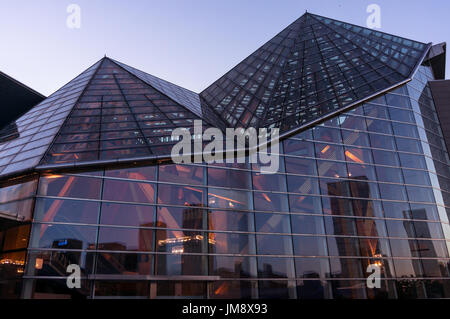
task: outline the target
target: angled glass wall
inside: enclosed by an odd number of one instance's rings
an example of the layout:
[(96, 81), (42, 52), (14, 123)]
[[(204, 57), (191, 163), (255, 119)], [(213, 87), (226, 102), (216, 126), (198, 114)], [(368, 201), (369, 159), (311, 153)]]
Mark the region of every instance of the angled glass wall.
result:
[[(448, 156), (427, 84), (432, 75), (430, 67), (421, 66), (413, 81), (310, 129), (282, 141), (279, 173), (271, 175), (259, 174), (259, 164), (209, 164), (176, 165), (164, 162), (145, 166), (99, 168), (95, 170), (42, 174), (39, 179), (22, 298), (109, 298), (113, 297), (132, 298), (336, 298), (450, 298), (449, 255), (450, 240), (449, 221), (449, 183)], [(81, 265), (82, 285), (81, 289), (67, 289), (65, 268), (70, 264)], [(371, 289), (366, 286), (368, 264), (380, 265), (381, 272), (381, 289)]]

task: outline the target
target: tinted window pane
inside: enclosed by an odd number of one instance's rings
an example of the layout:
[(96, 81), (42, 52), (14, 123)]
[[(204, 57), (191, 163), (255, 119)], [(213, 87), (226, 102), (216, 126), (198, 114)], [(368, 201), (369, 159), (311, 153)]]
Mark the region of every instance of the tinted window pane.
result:
[(291, 236), (271, 235), (256, 235), (258, 254), (279, 255), (292, 255), (291, 241)]
[(399, 153), (400, 161), (401, 165), (404, 167), (410, 168), (427, 169), (424, 157), (419, 155), (415, 155), (409, 154)]
[(158, 204), (167, 204), (187, 206), (203, 206), (204, 198), (204, 189), (197, 187), (186, 187), (171, 185), (158, 184)]
[(49, 176), (41, 177), (39, 185), (38, 194), (41, 195), (64, 197), (95, 199), (99, 199), (100, 195), (101, 179), (97, 178), (93, 178), (74, 176), (51, 175)]
[(419, 137), (418, 134), (416, 127), (412, 125), (405, 124), (399, 123), (394, 123), (396, 122), (392, 123), (394, 131), (394, 134), (398, 136), (402, 136), (406, 137), (417, 138)]
[(299, 176), (288, 175), (287, 177), (288, 187), (288, 191), (293, 193), (310, 194), (318, 194), (318, 180), (315, 178)]
[(106, 170), (105, 172), (105, 176), (108, 177), (122, 178), (129, 179), (144, 180), (151, 181), (155, 180), (155, 176), (156, 166), (147, 166), (145, 167), (136, 167), (123, 169), (111, 170)]
[(256, 257), (247, 257), (213, 256), (209, 256), (209, 269), (210, 275), (220, 276), (226, 278), (243, 278), (256, 277)]
[(153, 251), (153, 231), (148, 229), (137, 229), (119, 228), (115, 228), (101, 227), (99, 232), (98, 245), (98, 249), (105, 250), (117, 250), (140, 251)]
[(277, 214), (261, 213), (255, 215), (256, 225), (256, 232), (264, 232), (285, 233), (290, 233), (290, 224), (289, 215), (285, 214)]
[(99, 207), (99, 203), (86, 201), (64, 200), (57, 200), (41, 198), (36, 201), (35, 216), (35, 220), (47, 222), (67, 222), (92, 224), (96, 224), (98, 221)]
[(393, 136), (383, 135), (370, 133), (369, 136), (370, 142), (372, 147), (377, 148), (393, 150), (395, 150), (395, 140)]
[(380, 194), (383, 199), (397, 200), (401, 200), (406, 201), (407, 199), (406, 192), (404, 186), (389, 184), (385, 184), (379, 183)]
[(216, 233), (209, 233), (209, 240), (213, 240), (214, 244), (210, 245), (209, 250), (210, 253), (225, 254), (255, 254), (254, 236), (252, 235), (233, 233), (234, 234)]
[(286, 172), (291, 173), (297, 174), (314, 175), (316, 171), (316, 164), (314, 160), (297, 158), (291, 157), (285, 157)]
[(135, 205), (123, 204), (107, 203), (103, 203), (102, 206), (101, 220), (100, 223), (110, 225), (137, 226), (152, 226), (153, 224), (154, 207), (152, 206)]
[(249, 231), (253, 230), (253, 221), (254, 217), (253, 214), (245, 212), (223, 211), (210, 211), (209, 216), (209, 229), (216, 230), (232, 230)]
[(328, 259), (322, 258), (295, 258), (295, 262), (296, 272), (297, 277), (312, 278), (323, 278), (329, 275), (330, 271), (329, 263)]
[(303, 196), (289, 195), (289, 202), (290, 210), (291, 212), (310, 213), (315, 213), (317, 214), (322, 213), (320, 197), (314, 196)]
[(411, 170), (403, 169), (403, 174), (405, 179), (405, 183), (407, 184), (411, 184), (422, 185), (431, 186), (429, 177), (429, 173), (425, 171), (415, 170)]
[(159, 181), (171, 182), (179, 184), (184, 184), (203, 185), (203, 167), (196, 166), (180, 165), (159, 165)]
[(159, 207), (157, 211), (157, 226), (164, 228), (172, 228), (203, 229), (204, 210), (202, 208), (194, 207), (187, 207), (183, 208), (175, 207)]
[(246, 171), (243, 171), (227, 169), (212, 168), (208, 167), (208, 185), (211, 186), (228, 187), (233, 188), (250, 189), (250, 173)]
[(96, 227), (84, 226), (60, 225), (42, 224), (34, 224), (33, 229), (30, 246), (37, 248), (47, 248), (70, 249), (94, 249), (95, 245), (97, 229)]
[(209, 207), (218, 208), (246, 209), (250, 209), (250, 200), (251, 192), (217, 189), (213, 189), (209, 188), (208, 191), (208, 203)]
[(324, 234), (324, 224), (323, 217), (312, 216), (304, 215), (291, 215), (292, 229), (292, 233), (305, 234)]
[(103, 253), (97, 253), (97, 268), (96, 273), (99, 274), (127, 275), (152, 275), (152, 256), (147, 254), (114, 253)]
[(294, 254), (300, 256), (326, 256), (327, 254), (326, 241), (325, 237), (300, 236), (293, 236), (294, 250)]
[(262, 257), (258, 257), (258, 278), (291, 278), (295, 277), (294, 274), (294, 264), (292, 258), (282, 258)]
[(104, 183), (103, 195), (103, 199), (109, 200), (129, 202), (150, 203), (154, 203), (154, 184), (115, 180), (105, 180)]
[(376, 169), (377, 174), (378, 178), (379, 181), (397, 183), (403, 183), (402, 173), (401, 169), (397, 168), (391, 168), (387, 167), (377, 166)]
[(397, 153), (386, 151), (377, 150), (373, 150), (372, 149), (374, 162), (375, 164), (393, 166), (398, 166), (399, 164)]
[(387, 94), (386, 96), (386, 100), (388, 105), (395, 106), (403, 108), (410, 108), (410, 102), (409, 97), (392, 94)]
[(290, 139), (288, 139), (284, 141), (284, 153), (287, 155), (291, 155), (309, 157), (313, 157), (314, 155), (314, 146), (313, 142), (302, 141), (298, 140)]
[(286, 191), (286, 184), (285, 175), (271, 174), (252, 173), (253, 183), (253, 189), (257, 190), (266, 191)]

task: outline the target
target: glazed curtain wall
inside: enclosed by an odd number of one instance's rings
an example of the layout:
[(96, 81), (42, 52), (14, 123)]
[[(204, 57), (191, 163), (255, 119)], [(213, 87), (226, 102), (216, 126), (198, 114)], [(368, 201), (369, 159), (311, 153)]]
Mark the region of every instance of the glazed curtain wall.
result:
[[(112, 297), (155, 298), (162, 297), (215, 298), (450, 298), (449, 257), (450, 236), (447, 212), (450, 208), (448, 158), (426, 81), (432, 77), (429, 67), (422, 67), (411, 83), (314, 128), (283, 141), (280, 172), (274, 175), (261, 175), (257, 164), (213, 165), (165, 165), (46, 175), (40, 177), (29, 250), (23, 298), (70, 297), (104, 298)], [(82, 289), (65, 289), (66, 266), (73, 263), (80, 264), (82, 271)], [(366, 289), (366, 266), (371, 263), (380, 264), (382, 272), (382, 288)]]

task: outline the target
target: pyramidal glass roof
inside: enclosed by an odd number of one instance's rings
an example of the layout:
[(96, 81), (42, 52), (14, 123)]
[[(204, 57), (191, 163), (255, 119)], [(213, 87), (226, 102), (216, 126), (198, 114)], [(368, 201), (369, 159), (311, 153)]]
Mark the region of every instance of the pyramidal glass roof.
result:
[(169, 82), (155, 76), (134, 68), (118, 61), (111, 59), (113, 61), (129, 72), (148, 84), (174, 101), (190, 110), (190, 111), (209, 123), (213, 123), (217, 127), (224, 129), (226, 126), (225, 122), (214, 112), (207, 106), (201, 104), (199, 94), (192, 91)]
[(178, 143), (170, 136), (175, 128), (183, 127), (191, 130), (195, 119), (203, 119), (204, 127), (215, 126), (223, 130), (227, 127), (279, 127), (282, 134), (308, 127), (408, 81), (424, 58), (429, 45), (312, 14), (306, 13), (199, 94), (138, 70), (122, 63), (105, 57), (28, 112), (0, 133), (0, 175), (13, 174), (36, 167), (71, 166), (85, 164), (169, 156), (173, 144)]
[(425, 44), (316, 15), (306, 13), (200, 94), (203, 102), (216, 111), (231, 126), (279, 127), (281, 133), (308, 125), (329, 115), (361, 102), (409, 79), (428, 48)]
[[(192, 129), (195, 119), (202, 118), (191, 110), (191, 105), (182, 105), (147, 83), (155, 80), (153, 77), (149, 82), (140, 79), (147, 75), (134, 69), (131, 73), (129, 67), (123, 68), (123, 64), (119, 64), (108, 58), (104, 58), (95, 73), (56, 137), (51, 147), (42, 160), (42, 164), (56, 164), (118, 159), (123, 158), (136, 158), (170, 154), (172, 145), (178, 142), (171, 137), (172, 131), (178, 127)], [(171, 84), (164, 84), (171, 95), (188, 91)]]
[(0, 131), (0, 136), (10, 135), (11, 126), (15, 131), (14, 138), (0, 144), (0, 174), (5, 175), (27, 170), (34, 168), (39, 162), (58, 132), (61, 126), (84, 90), (90, 79), (100, 64), (99, 61), (77, 77), (34, 107), (13, 123), (6, 127), (4, 131)]

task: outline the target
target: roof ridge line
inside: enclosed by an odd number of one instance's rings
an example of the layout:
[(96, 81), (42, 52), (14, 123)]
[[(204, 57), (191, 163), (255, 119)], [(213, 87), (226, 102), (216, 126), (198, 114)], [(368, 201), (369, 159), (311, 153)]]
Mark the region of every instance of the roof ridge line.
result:
[[(62, 129), (72, 114), (76, 105), (77, 105), (94, 78), (99, 70), (105, 59), (105, 57), (97, 61), (94, 65), (98, 62), (98, 65), (95, 70), (92, 74), (90, 78), (87, 82), (83, 89), (80, 93), (76, 100), (73, 104), (71, 109), (66, 116), (64, 120), (61, 124), (58, 130), (54, 135), (52, 140), (50, 144), (48, 145), (47, 149), (42, 155), (37, 165), (38, 167), (52, 148), (57, 138), (60, 134)], [(79, 76), (85, 72), (86, 72), (86, 70), (79, 75)]]

